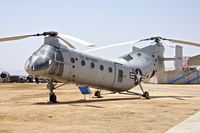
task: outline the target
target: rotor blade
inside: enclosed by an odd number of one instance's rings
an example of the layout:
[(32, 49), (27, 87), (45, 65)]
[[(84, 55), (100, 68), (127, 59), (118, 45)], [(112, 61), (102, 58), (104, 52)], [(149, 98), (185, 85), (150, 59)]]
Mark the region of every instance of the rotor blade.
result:
[(58, 35), (57, 37), (67, 44), (70, 48), (76, 49), (73, 45), (66, 40), (61, 37)]
[(0, 42), (9, 41), (17, 40), (24, 39), (35, 35), (23, 35), (21, 36), (16, 36), (3, 38), (0, 38)]
[(24, 39), (29, 37), (38, 36), (48, 36), (46, 35), (52, 36), (56, 36), (57, 34), (57, 32), (45, 32), (41, 34), (40, 33), (29, 35), (14, 36), (10, 37), (2, 38), (0, 38), (0, 42), (9, 41), (19, 40)]
[(61, 37), (64, 42), (64, 40), (67, 41), (69, 44), (68, 40), (71, 40), (72, 41), (80, 44), (87, 47), (91, 47), (95, 46), (95, 45), (88, 42), (84, 40), (77, 38), (73, 36), (61, 34), (58, 35), (60, 39)]
[(173, 39), (165, 39), (167, 40), (174, 43), (183, 44), (187, 45), (196, 46), (200, 47), (200, 44), (198, 43), (196, 43), (185, 41)]
[(137, 43), (143, 40), (137, 40), (135, 41), (131, 41), (119, 43), (109, 45), (105, 46), (92, 49), (87, 50), (84, 52), (90, 52), (98, 50), (100, 50), (113, 47), (121, 46), (131, 44)]

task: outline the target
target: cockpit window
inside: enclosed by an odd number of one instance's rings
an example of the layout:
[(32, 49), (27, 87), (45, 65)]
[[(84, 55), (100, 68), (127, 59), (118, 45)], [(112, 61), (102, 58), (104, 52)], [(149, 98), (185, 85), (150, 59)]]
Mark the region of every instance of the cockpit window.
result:
[(46, 45), (46, 47), (44, 47), (44, 49), (50, 52), (53, 52), (53, 54), (56, 50), (56, 48), (49, 45)]
[(33, 53), (33, 55), (35, 55), (39, 56), (40, 54), (40, 50), (46, 45), (42, 45), (38, 50)]
[(42, 45), (34, 54), (34, 55), (38, 56), (42, 56), (40, 55), (45, 56), (46, 56), (52, 59), (56, 59), (55, 58), (56, 49), (54, 47), (47, 45)]
[(49, 52), (47, 52), (47, 57), (49, 57), (53, 59), (55, 59), (55, 53)]
[(40, 57), (34, 62), (33, 70), (45, 70), (49, 68), (50, 62), (49, 64), (49, 59)]
[(57, 50), (56, 53), (56, 60), (62, 62), (64, 62), (63, 56), (61, 51), (59, 50)]
[(46, 51), (45, 50), (41, 50), (40, 53), (41, 55), (45, 55), (46, 53)]

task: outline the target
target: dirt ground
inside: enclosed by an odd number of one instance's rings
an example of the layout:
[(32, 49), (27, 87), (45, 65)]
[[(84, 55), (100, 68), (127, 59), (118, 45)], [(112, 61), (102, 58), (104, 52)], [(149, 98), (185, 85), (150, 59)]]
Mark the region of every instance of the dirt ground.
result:
[[(48, 103), (48, 91), (46, 88), (46, 84), (14, 84), (0, 84), (0, 133), (7, 133), (18, 132), (22, 133), (39, 132), (45, 133), (56, 132), (67, 132), (74, 133), (72, 132), (82, 133), (99, 133), (134, 132), (143, 133), (148, 132), (157, 133), (161, 133), (166, 131), (188, 117), (200, 111), (200, 85), (158, 85), (144, 84), (144, 88), (148, 89), (151, 96), (151, 100), (146, 100), (138, 96), (119, 94), (114, 94), (108, 95), (108, 91), (102, 91), (104, 97), (100, 99), (90, 97), (91, 99), (87, 96), (88, 101), (84, 101), (84, 96), (80, 94), (79, 90), (76, 85), (66, 85), (56, 90), (57, 98), (59, 102), (55, 104)], [(131, 91), (139, 91), (138, 86)]]

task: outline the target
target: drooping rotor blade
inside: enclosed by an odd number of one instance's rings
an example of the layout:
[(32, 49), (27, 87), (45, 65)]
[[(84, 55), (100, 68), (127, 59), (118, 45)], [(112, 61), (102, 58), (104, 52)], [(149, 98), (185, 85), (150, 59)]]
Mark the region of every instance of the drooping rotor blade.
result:
[(61, 38), (63, 37), (58, 36), (57, 37), (67, 44), (70, 48), (76, 49), (75, 46), (74, 46), (65, 39)]
[(71, 44), (71, 42), (70, 44), (68, 40), (70, 40), (74, 42), (79, 43), (79, 44), (87, 47), (91, 47), (95, 46), (95, 45), (88, 42), (84, 40), (77, 38), (73, 36), (61, 34), (56, 35), (59, 37), (57, 38), (59, 38), (63, 41), (69, 46), (72, 48), (74, 48), (76, 47)]
[(186, 41), (174, 39), (170, 39), (164, 38), (157, 36), (159, 37), (153, 37), (145, 39), (140, 40), (143, 41), (149, 41), (154, 40), (155, 42), (159, 42), (160, 40), (169, 41), (173, 43), (184, 44), (185, 45), (196, 46), (200, 47), (200, 43), (197, 43)]
[(23, 39), (33, 36), (34, 35), (24, 35), (20, 36), (16, 36), (3, 38), (0, 38), (0, 42), (9, 41), (11, 41)]
[[(196, 43), (185, 41), (173, 39), (166, 39), (167, 40), (173, 43), (175, 43), (187, 45), (196, 46), (200, 47), (200, 44), (198, 43)], [(165, 40), (165, 39), (164, 39), (164, 40)]]
[(56, 36), (57, 34), (57, 32), (43, 32), (42, 34), (38, 33), (37, 34), (27, 35), (15, 36), (3, 38), (0, 38), (0, 42), (9, 41), (19, 40), (24, 39), (29, 37), (40, 36), (48, 36), (46, 35), (52, 36)]
[(131, 41), (119, 43), (117, 43), (105, 46), (92, 49), (87, 50), (84, 52), (90, 52), (104, 49), (114, 47), (126, 45), (133, 44), (140, 42), (142, 40), (137, 40), (135, 41)]

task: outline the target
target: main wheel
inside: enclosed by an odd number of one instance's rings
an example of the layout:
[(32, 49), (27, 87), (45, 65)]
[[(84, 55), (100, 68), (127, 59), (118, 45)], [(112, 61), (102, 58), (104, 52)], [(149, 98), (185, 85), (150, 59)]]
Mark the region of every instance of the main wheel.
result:
[(100, 96), (100, 91), (96, 91), (94, 95), (97, 97)]
[(94, 95), (98, 98), (102, 98), (100, 91), (96, 91)]
[(146, 90), (143, 95), (144, 98), (146, 99), (150, 99), (150, 96), (148, 92)]
[(50, 102), (55, 103), (57, 102), (57, 98), (55, 94), (56, 93), (51, 93), (49, 99)]

